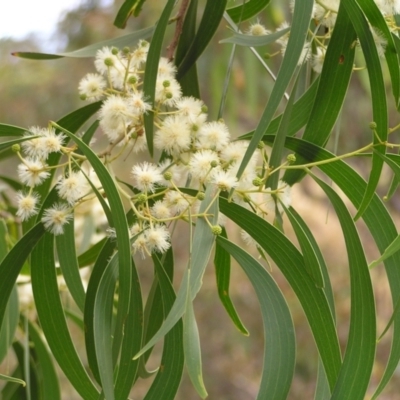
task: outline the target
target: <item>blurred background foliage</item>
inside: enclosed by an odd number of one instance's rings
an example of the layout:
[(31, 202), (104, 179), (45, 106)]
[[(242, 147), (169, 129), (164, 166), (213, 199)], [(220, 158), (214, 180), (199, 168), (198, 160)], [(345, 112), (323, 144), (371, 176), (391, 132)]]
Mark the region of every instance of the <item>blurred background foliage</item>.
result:
[[(202, 288), (194, 304), (201, 336), (205, 381), (210, 399), (227, 400), (249, 400), (254, 398), (258, 389), (261, 367), (261, 350), (264, 343), (259, 306), (252, 288), (239, 268), (232, 268), (231, 296), (250, 334), (249, 338), (241, 335), (233, 326), (220, 303), (216, 291), (214, 271), (208, 267)], [(39, 62), (11, 57), (11, 51), (46, 51), (34, 35), (19, 41), (0, 38), (0, 122), (25, 127), (36, 125), (45, 126), (49, 119), (56, 120), (84, 104), (79, 98), (77, 88), (79, 80), (88, 72), (94, 72), (93, 59), (64, 59)], [(346, 338), (348, 329), (349, 307), (349, 293), (346, 255), (340, 233), (340, 227), (324, 196), (306, 179), (302, 186), (294, 188), (293, 203), (297, 210), (309, 224), (326, 256), (336, 294), (339, 331), (339, 337)], [(147, 1), (140, 17), (129, 21), (124, 32), (116, 28), (111, 24), (122, 2), (118, 0), (110, 7), (101, 7), (99, 0), (83, 0), (80, 6), (62, 16), (52, 39), (60, 51), (70, 51), (152, 25), (164, 6), (164, 2)], [(273, 81), (248, 49), (238, 47), (233, 65), (226, 105), (223, 116), (233, 135), (240, 135), (255, 127), (271, 91)], [(337, 132), (339, 136), (333, 135), (328, 150), (337, 145), (340, 154), (362, 146), (370, 140), (369, 122), (372, 118), (365, 70), (354, 73)], [(303, 313), (294, 295), (281, 276), (279, 270), (272, 266), (273, 275), (281, 285), (291, 309), (296, 328), (298, 351), (296, 372), (289, 399), (300, 400), (313, 398), (317, 363), (317, 352)], [(232, 45), (217, 42), (231, 34), (223, 23), (214, 40), (198, 62), (202, 96), (209, 109), (210, 119), (216, 118)], [(378, 333), (382, 331), (392, 312), (386, 281), (377, 269), (372, 271), (379, 316)], [(290, 17), (286, 2), (275, 0), (258, 18), (271, 30)], [(377, 362), (371, 385), (378, 383), (389, 351), (390, 331), (378, 346)], [(400, 369), (380, 399), (399, 399)], [(198, 399), (188, 378), (184, 377), (178, 400), (193, 400)], [(273, 71), (278, 72), (280, 56), (269, 59), (264, 55), (278, 52), (278, 46), (258, 49)], [(373, 259), (378, 253), (360, 222), (368, 255)], [(63, 398), (71, 400), (80, 398), (64, 379)], [(142, 382), (132, 395), (136, 399), (141, 399), (150, 383), (146, 380)], [(145, 285), (153, 272), (144, 265), (140, 270)], [(11, 165), (6, 158), (0, 165), (2, 173)], [(391, 207), (400, 208), (396, 195), (390, 202)], [(394, 126), (397, 115), (392, 104), (391, 121)], [(179, 262), (182, 252), (176, 249), (177, 266), (185, 264)], [(78, 340), (82, 333), (71, 325)], [(7, 366), (1, 365), (0, 374)], [(359, 67), (364, 64), (360, 58)], [(362, 173), (362, 159), (359, 164)], [(386, 173), (387, 182), (391, 179)], [(181, 239), (184, 246), (187, 240)]]

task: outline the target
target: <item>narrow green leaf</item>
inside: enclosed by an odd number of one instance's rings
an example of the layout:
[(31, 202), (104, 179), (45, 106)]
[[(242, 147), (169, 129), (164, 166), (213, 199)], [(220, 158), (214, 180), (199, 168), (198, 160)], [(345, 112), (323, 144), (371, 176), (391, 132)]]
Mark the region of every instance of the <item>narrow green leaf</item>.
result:
[(12, 292), (15, 283), (22, 267), (25, 261), (44, 233), (44, 228), (42, 223), (38, 223), (20, 239), (8, 253), (1, 263), (0, 266), (0, 275), (2, 278), (0, 281), (0, 327), (4, 319), (9, 298)]
[[(396, 227), (389, 213), (378, 196), (374, 195), (369, 208), (363, 213), (363, 218), (374, 239), (381, 254), (398, 235)], [(357, 209), (361, 203), (365, 190), (366, 186), (365, 182), (355, 171), (342, 161), (337, 161), (333, 163), (322, 164), (318, 167), (331, 178), (340, 188), (354, 205)], [(386, 386), (397, 367), (400, 359), (400, 313), (397, 313), (394, 318), (394, 330), (392, 338), (392, 347), (384, 374), (371, 400), (376, 400)], [(293, 138), (287, 138), (286, 146), (301, 155), (305, 160), (314, 161), (323, 161), (335, 156), (322, 148), (301, 140)], [(400, 270), (397, 265), (400, 265), (400, 253), (396, 253), (384, 261), (392, 298), (393, 308), (395, 309), (400, 299)], [(264, 137), (264, 140), (270, 141), (274, 138), (273, 137)]]
[(281, 37), (291, 30), (290, 28), (286, 28), (267, 35), (257, 36), (235, 32), (234, 31), (233, 36), (222, 40), (218, 43), (231, 43), (236, 44), (241, 46), (254, 47), (267, 45), (275, 42)]
[(121, 348), (121, 352), (118, 369), (118, 374), (115, 383), (115, 391), (116, 399), (123, 399), (128, 398), (133, 382), (136, 380), (139, 366), (139, 360), (133, 360), (134, 355), (139, 351), (142, 345), (143, 327), (143, 304), (141, 287), (137, 270), (132, 259), (132, 291), (129, 308), (129, 312), (124, 323), (124, 335)]
[(226, 199), (220, 198), (220, 211), (251, 235), (278, 266), (293, 289), (297, 296), (307, 317), (325, 369), (331, 390), (335, 384), (341, 364), (341, 355), (333, 317), (324, 290), (317, 287), (305, 268), (304, 259), (294, 245), (276, 228), (255, 214), (234, 203), (229, 203)]
[[(144, 399), (145, 400), (174, 400), (182, 378), (184, 363), (183, 338), (183, 329), (181, 318), (170, 331), (166, 335), (164, 339), (163, 353), (159, 370), (151, 386)], [(153, 258), (162, 298), (163, 310), (165, 318), (170, 312), (175, 300), (175, 295), (170, 278), (168, 273), (159, 260), (156, 255)]]
[[(183, 319), (183, 341), (185, 357), (185, 362), (190, 379), (199, 396), (203, 399), (208, 396), (203, 380), (202, 373), (201, 351), (199, 334), (193, 308), (192, 297), (190, 289), (190, 285), (187, 286), (187, 294), (185, 308), (185, 313)], [(189, 280), (190, 278), (190, 269), (189, 271)]]
[[(378, 144), (386, 141), (388, 133), (388, 113), (387, 109), (385, 85), (382, 70), (378, 53), (372, 33), (363, 12), (355, 0), (350, 0), (342, 3), (354, 27), (361, 45), (366, 63), (371, 89), (371, 95), (373, 111), (373, 120), (376, 124), (376, 135), (373, 135), (373, 143)], [(355, 217), (355, 221), (363, 214), (371, 201), (377, 187), (383, 166), (383, 161), (374, 153), (372, 160), (372, 168), (363, 201), (360, 206)], [(386, 145), (380, 145), (374, 149), (384, 155), (386, 151)]]
[(214, 35), (219, 25), (226, 7), (227, 0), (221, 0), (217, 1), (213, 0), (207, 0), (207, 2), (195, 37), (192, 42), (190, 47), (186, 53), (185, 56), (178, 66), (177, 79), (180, 80), (189, 70), (203, 52)]
[(258, 14), (269, 4), (270, 0), (250, 0), (244, 4), (227, 9), (226, 11), (235, 23), (239, 23), (240, 21), (244, 21), (250, 19)]
[(0, 143), (0, 152), (7, 149), (11, 148), (14, 144), (18, 144), (27, 140), (29, 139), (25, 137), (22, 138), (14, 139), (12, 140)]
[(119, 297), (117, 313), (116, 325), (114, 333), (114, 344), (120, 346), (123, 334), (123, 327), (124, 321), (128, 313), (131, 293), (131, 279), (132, 275), (131, 262), (131, 249), (129, 237), (129, 230), (127, 220), (122, 202), (114, 181), (107, 169), (91, 148), (69, 131), (55, 124), (56, 127), (61, 130), (71, 139), (76, 143), (78, 147), (87, 158), (97, 175), (107, 195), (114, 225), (119, 255)]
[(126, 26), (127, 21), (134, 11), (136, 6), (137, 6), (138, 0), (125, 0), (124, 2), (119, 9), (114, 21), (114, 25), (119, 28), (124, 29)]
[(0, 362), (2, 362), (6, 356), (10, 347), (11, 347), (18, 324), (19, 318), (19, 307), (18, 294), (15, 286), (14, 286), (10, 296), (8, 302), (3, 321), (1, 325), (0, 334)]
[[(217, 241), (214, 259), (214, 263), (216, 272), (216, 276), (218, 292), (220, 300), (228, 314), (238, 330), (243, 334), (247, 336), (250, 334), (243, 324), (233, 304), (229, 294), (230, 276), (231, 265), (230, 260), (230, 255)], [(227, 236), (224, 227), (221, 236), (227, 239)]]
[(281, 203), (282, 206), (293, 228), (300, 245), (304, 259), (305, 266), (308, 272), (313, 279), (317, 287), (324, 288), (325, 285), (320, 262), (322, 254), (318, 247), (314, 238), (310, 236), (310, 232), (304, 230), (304, 223), (302, 224), (298, 219), (298, 214), (292, 213), (293, 207), (287, 208)]
[[(175, 0), (168, 0), (157, 24), (151, 41), (146, 62), (143, 85), (144, 96), (150, 104), (154, 104), (155, 99), (156, 79), (157, 81), (158, 67), (164, 38), (170, 15), (175, 5)], [(154, 119), (154, 112), (149, 112), (144, 115), (144, 123), (148, 149), (151, 156), (153, 155), (153, 141)]]
[(2, 136), (6, 137), (7, 136), (22, 136), (27, 130), (23, 128), (17, 126), (5, 124), (0, 124), (0, 137)]
[(46, 400), (56, 400), (61, 399), (60, 389), (58, 376), (56, 371), (49, 351), (40, 334), (39, 327), (31, 321), (28, 321), (29, 333), (29, 339), (33, 342), (34, 348), (37, 358), (37, 362), (38, 374), (40, 378), (40, 388), (42, 396), (41, 399)]
[(394, 240), (385, 250), (383, 254), (377, 259), (372, 262), (369, 266), (370, 269), (374, 268), (389, 257), (391, 256), (400, 250), (400, 235), (394, 239)]
[(388, 25), (382, 13), (379, 9), (376, 3), (372, 0), (356, 0), (359, 6), (367, 17), (370, 24), (378, 30), (382, 34), (383, 34), (386, 40), (385, 56), (391, 78), (392, 85), (391, 85), (397, 108), (399, 107), (400, 85), (400, 76), (398, 52), (395, 45), (394, 40), (399, 38), (390, 32)]
[(95, 343), (94, 334), (95, 336), (94, 321), (94, 310), (97, 291), (101, 279), (108, 264), (108, 261), (112, 255), (116, 246), (116, 242), (109, 239), (104, 243), (103, 247), (99, 253), (90, 278), (87, 289), (86, 294), (84, 316), (85, 338), (86, 352), (89, 366), (93, 375), (98, 383), (100, 380), (100, 376), (98, 362), (96, 355)]
[(97, 400), (98, 398), (98, 392), (96, 388), (93, 384), (81, 362), (75, 348), (68, 330), (59, 293), (55, 268), (54, 251), (54, 236), (46, 232), (33, 251), (31, 255), (31, 261), (32, 265), (31, 270), (32, 288), (37, 311), (43, 332), (46, 338), (52, 353), (63, 371), (71, 383), (77, 391), (83, 398)]
[(374, 362), (376, 343), (376, 326), (375, 305), (372, 284), (364, 251), (351, 215), (337, 193), (328, 185), (313, 175), (314, 179), (324, 191), (335, 209), (341, 225), (346, 245), (349, 263), (351, 296), (351, 312), (349, 336), (342, 366), (331, 399), (347, 399), (351, 400), (364, 399), (368, 386)]
[[(182, 28), (182, 30), (176, 51), (175, 60), (176, 65), (179, 65), (183, 59), (195, 37), (196, 33), (197, 10), (198, 4), (198, 0), (191, 0), (186, 13), (184, 22)], [(195, 62), (187, 73), (179, 79), (182, 90), (183, 96), (191, 96), (201, 99), (197, 71), (197, 67)]]
[(296, 358), (296, 350), (294, 328), (289, 308), (282, 293), (274, 280), (262, 266), (251, 256), (239, 247), (221, 236), (219, 236), (216, 241), (220, 245), (234, 257), (241, 266), (250, 280), (256, 292), (260, 304), (264, 328), (264, 338), (265, 344), (262, 376), (259, 392), (257, 396), (257, 400), (269, 398), (279, 400), (279, 399), (286, 400), (293, 377)]
[(12, 377), (13, 376), (9, 376), (1, 374), (0, 375), (0, 380), (2, 380), (18, 384), (22, 385), (24, 387), (26, 386), (26, 382), (20, 379)]
[[(145, 346), (141, 349), (139, 353), (135, 355), (135, 359), (142, 355), (170, 331), (185, 312), (186, 298), (187, 289), (190, 284), (190, 292), (193, 300), (201, 288), (203, 275), (206, 267), (209, 260), (212, 248), (215, 241), (215, 237), (212, 232), (208, 224), (203, 218), (199, 218), (196, 223), (195, 232), (193, 238), (193, 250), (189, 264), (189, 268), (191, 268), (190, 279), (189, 278), (188, 269), (186, 270), (174, 304), (170, 312), (159, 330)], [(218, 218), (218, 202), (215, 198), (216, 193), (213, 185), (209, 185), (205, 193), (205, 198), (202, 202), (199, 210), (199, 214), (204, 213), (207, 209), (207, 214), (211, 214), (208, 219), (211, 225), (216, 225)]]
[[(287, 134), (290, 122), (290, 118), (293, 108), (294, 100), (296, 96), (298, 79), (300, 68), (295, 75), (297, 76), (288, 101), (284, 111), (272, 146), (271, 153), (269, 160), (269, 165), (271, 168), (275, 168), (281, 164), (283, 156), (285, 142), (285, 138)], [(266, 183), (266, 187), (269, 187), (273, 190), (277, 189), (279, 180), (279, 174), (276, 173), (269, 176)]]
[[(332, 129), (337, 119), (343, 103), (353, 69), (355, 50), (354, 44), (357, 37), (351, 22), (343, 5), (346, 2), (341, 2), (335, 26), (326, 52), (325, 59), (319, 81), (317, 93), (314, 101), (312, 110), (310, 115), (303, 135), (303, 139), (320, 146), (324, 146), (329, 138)], [(304, 177), (304, 171), (295, 170), (293, 171), (286, 171), (283, 180), (291, 185), (300, 180)], [(303, 164), (304, 160), (298, 154), (296, 164)]]
[(73, 220), (64, 226), (64, 234), (56, 236), (56, 245), (59, 262), (66, 284), (71, 295), (78, 307), (82, 312), (84, 311), (85, 293), (81, 277), (79, 271), (79, 267), (76, 255), (75, 246), (74, 221)]
[(118, 276), (118, 253), (115, 253), (108, 264), (102, 276), (98, 285), (94, 306), (93, 317), (94, 339), (96, 355), (103, 393), (106, 400), (114, 400), (115, 396), (114, 392), (113, 371), (112, 338), (112, 324), (113, 304), (115, 287)]
[(78, 260), (79, 268), (93, 264), (96, 260), (98, 256), (100, 251), (103, 247), (105, 243), (107, 240), (107, 238), (103, 238), (95, 244), (89, 249), (80, 255), (78, 256)]
[(57, 59), (65, 57), (80, 58), (85, 58), (94, 57), (99, 49), (107, 46), (112, 47), (122, 48), (126, 46), (131, 46), (139, 40), (150, 38), (154, 31), (154, 27), (149, 27), (126, 35), (115, 38), (102, 41), (71, 52), (48, 54), (49, 53), (26, 52), (13, 52), (12, 55), (22, 58), (37, 60), (46, 60)]
[(295, 2), (295, 6), (293, 14), (293, 20), (287, 47), (276, 81), (271, 93), (270, 98), (266, 106), (250, 142), (237, 174), (240, 177), (257, 147), (270, 123), (293, 76), (297, 67), (298, 61), (300, 58), (308, 31), (312, 11), (314, 2), (311, 0), (305, 0), (301, 2)]

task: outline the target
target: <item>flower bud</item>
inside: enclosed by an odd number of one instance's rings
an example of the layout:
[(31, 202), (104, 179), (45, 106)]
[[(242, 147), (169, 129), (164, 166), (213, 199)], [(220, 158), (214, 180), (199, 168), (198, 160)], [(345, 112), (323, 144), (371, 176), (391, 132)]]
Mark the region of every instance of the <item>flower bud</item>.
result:
[(263, 149), (265, 145), (264, 146), (264, 142), (260, 141), (257, 145), (257, 148), (261, 150)]
[(104, 64), (109, 67), (113, 66), (114, 64), (112, 59), (110, 58), (105, 58), (104, 60)]
[(204, 200), (205, 196), (205, 193), (201, 191), (200, 190), (197, 194), (196, 198), (201, 201)]
[(130, 50), (128, 46), (125, 46), (122, 50), (123, 53), (125, 54), (129, 54)]
[(287, 157), (288, 164), (289, 163), (294, 163), (296, 161), (296, 157), (295, 154), (289, 154)]
[(217, 225), (213, 226), (212, 227), (212, 233), (217, 236), (221, 234), (222, 233), (222, 229), (221, 226)]
[(163, 87), (167, 88), (168, 87), (171, 85), (169, 80), (165, 80), (164, 82), (163, 80)]
[(138, 195), (136, 199), (137, 203), (145, 203), (147, 200), (147, 195), (143, 193), (142, 193)]
[(113, 47), (111, 51), (113, 55), (117, 55), (119, 51), (118, 48), (114, 47)]
[(371, 130), (375, 130), (377, 127), (377, 126), (376, 122), (372, 121), (371, 123), (370, 121), (369, 127)]
[(252, 184), (257, 187), (259, 187), (263, 185), (263, 179), (259, 177), (257, 177), (253, 179)]
[(18, 153), (16, 152), (20, 152), (20, 145), (18, 144), (13, 144), (11, 148), (13, 152)]
[(163, 175), (163, 176), (165, 180), (170, 181), (172, 179), (173, 175), (170, 171), (166, 171)]

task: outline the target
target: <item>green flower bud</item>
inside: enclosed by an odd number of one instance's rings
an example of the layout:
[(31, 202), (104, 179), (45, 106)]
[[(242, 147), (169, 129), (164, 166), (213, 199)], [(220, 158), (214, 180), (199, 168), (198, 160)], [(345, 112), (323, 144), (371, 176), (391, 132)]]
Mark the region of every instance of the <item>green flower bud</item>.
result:
[(163, 175), (163, 176), (165, 180), (170, 181), (172, 179), (173, 175), (170, 171), (166, 171)]
[(114, 47), (113, 47), (111, 51), (111, 52), (113, 55), (117, 55), (119, 51), (118, 48)]
[(114, 65), (113, 60), (110, 58), (106, 58), (105, 57), (104, 62), (105, 65), (110, 67)]
[(373, 121), (371, 123), (370, 121), (369, 127), (371, 130), (375, 130), (377, 128), (377, 124)]
[(163, 87), (167, 88), (168, 87), (171, 85), (169, 80), (165, 80), (164, 82), (163, 80)]
[(296, 157), (295, 154), (289, 154), (287, 157), (287, 161), (290, 163), (294, 163), (296, 161)]
[(128, 83), (133, 85), (137, 83), (137, 78), (134, 76), (130, 76), (128, 79)]
[(216, 160), (212, 160), (210, 164), (212, 168), (214, 168), (218, 166), (218, 162)]
[(201, 108), (201, 112), (203, 113), (207, 113), (208, 111), (208, 107), (205, 105), (204, 104)]
[(254, 178), (252, 182), (254, 186), (259, 187), (263, 185), (263, 179), (259, 177), (255, 177), (257, 178)]
[(18, 153), (16, 152), (20, 152), (20, 148), (21, 149), (19, 144), (13, 144), (11, 148), (13, 152)]
[(257, 148), (261, 150), (263, 149), (265, 145), (264, 146), (264, 142), (260, 141), (257, 145)]
[(200, 190), (197, 194), (197, 199), (201, 201), (205, 199), (205, 193), (201, 191)]
[(124, 54), (129, 54), (130, 50), (128, 46), (125, 46), (122, 50)]
[(216, 225), (212, 227), (212, 233), (217, 236), (221, 234), (222, 233), (222, 229), (221, 226), (217, 225)]
[(86, 100), (87, 99), (87, 95), (85, 94), (81, 94), (80, 97), (81, 100)]
[(136, 200), (138, 204), (139, 203), (145, 203), (147, 200), (147, 195), (143, 193), (142, 193), (138, 195)]
[(165, 95), (165, 96), (167, 99), (171, 99), (173, 96), (174, 95), (170, 92), (167, 92)]

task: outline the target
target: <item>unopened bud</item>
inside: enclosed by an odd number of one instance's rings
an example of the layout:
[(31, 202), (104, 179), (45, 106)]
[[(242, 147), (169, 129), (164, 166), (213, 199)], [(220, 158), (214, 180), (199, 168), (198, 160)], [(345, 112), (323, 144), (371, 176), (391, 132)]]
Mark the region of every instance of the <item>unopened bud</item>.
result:
[(261, 150), (265, 147), (264, 142), (260, 141), (257, 145), (257, 148)]
[(106, 58), (104, 59), (104, 63), (106, 66), (110, 66), (109, 67), (114, 65), (113, 60), (110, 58)]
[(370, 121), (369, 127), (371, 130), (375, 130), (377, 128), (377, 124), (373, 121), (371, 123)]
[(18, 153), (16, 152), (20, 152), (20, 145), (18, 144), (13, 144), (11, 148), (13, 152)]
[(263, 179), (259, 177), (255, 177), (257, 178), (254, 178), (252, 182), (254, 186), (259, 187), (263, 185)]
[(292, 163), (296, 162), (296, 158), (295, 154), (289, 154), (287, 157), (287, 161), (288, 163)]
[(166, 171), (163, 175), (163, 176), (165, 180), (170, 181), (172, 179), (173, 175), (170, 171)]
[(138, 204), (139, 203), (145, 203), (147, 200), (147, 195), (143, 193), (142, 193), (138, 195), (136, 200)]
[(205, 193), (201, 191), (200, 190), (197, 194), (196, 198), (201, 201), (205, 199)]
[(221, 226), (217, 225), (213, 226), (212, 227), (212, 233), (217, 236), (221, 234), (222, 233), (222, 229)]
[(203, 113), (207, 113), (208, 111), (208, 107), (205, 105), (204, 104), (201, 108), (201, 112)]
[(86, 100), (87, 99), (87, 95), (85, 94), (81, 94), (80, 97), (81, 100)]
[(163, 80), (163, 87), (165, 87), (165, 88), (170, 86), (171, 84), (169, 80), (165, 80), (164, 82)]
[(130, 50), (128, 46), (125, 46), (122, 50), (124, 54), (129, 54)]
[(137, 83), (137, 77), (135, 76), (130, 76), (128, 79), (128, 83), (133, 85)]
[(215, 160), (213, 160), (210, 162), (211, 168), (214, 168), (218, 166), (218, 162)]
[(113, 47), (111, 51), (111, 52), (113, 55), (117, 55), (119, 51), (118, 48), (114, 47)]

